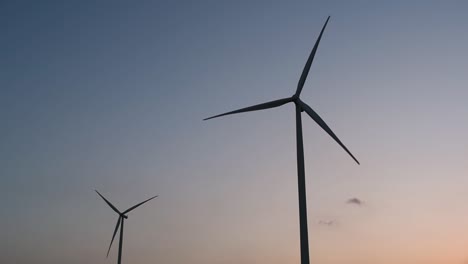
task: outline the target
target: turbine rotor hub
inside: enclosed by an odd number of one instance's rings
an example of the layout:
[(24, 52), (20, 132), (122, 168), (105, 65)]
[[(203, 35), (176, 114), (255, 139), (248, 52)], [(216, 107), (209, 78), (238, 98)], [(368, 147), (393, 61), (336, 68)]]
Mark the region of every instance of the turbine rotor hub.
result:
[(291, 97), (292, 101), (293, 103), (294, 101), (294, 104), (298, 105), (300, 100), (298, 95), (294, 95)]

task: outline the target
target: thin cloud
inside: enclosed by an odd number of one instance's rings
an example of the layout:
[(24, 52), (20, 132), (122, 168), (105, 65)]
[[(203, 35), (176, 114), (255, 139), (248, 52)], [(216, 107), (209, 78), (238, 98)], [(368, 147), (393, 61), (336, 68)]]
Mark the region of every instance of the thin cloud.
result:
[(323, 220), (321, 220), (317, 223), (320, 225), (327, 226), (331, 226), (335, 225), (335, 221), (331, 220), (327, 221)]
[(358, 206), (362, 206), (364, 205), (364, 201), (361, 200), (355, 197), (353, 198), (351, 198), (346, 201), (346, 204), (356, 205)]

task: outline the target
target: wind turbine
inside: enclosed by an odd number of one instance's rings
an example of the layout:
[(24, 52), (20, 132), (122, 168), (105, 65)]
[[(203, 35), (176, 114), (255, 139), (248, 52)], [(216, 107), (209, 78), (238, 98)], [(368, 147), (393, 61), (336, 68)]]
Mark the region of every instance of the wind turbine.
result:
[(95, 190), (98, 195), (119, 215), (117, 223), (108, 249), (107, 256), (108, 257), (113, 241), (120, 226), (119, 250), (118, 253), (118, 264), (121, 264), (122, 251), (123, 241), (123, 236), (124, 220), (129, 218), (126, 214), (145, 203), (159, 196), (155, 196), (142, 202), (137, 204), (122, 212), (121, 212), (102, 195), (96, 190)]
[(300, 95), (307, 77), (316, 52), (326, 26), (330, 18), (330, 15), (326, 21), (314, 46), (309, 56), (299, 80), (295, 94), (293, 96), (256, 105), (213, 116), (203, 120), (206, 120), (227, 115), (273, 108), (281, 106), (288, 103), (294, 103), (296, 111), (296, 130), (297, 152), (298, 189), (299, 205), (300, 231), (301, 264), (309, 264), (309, 252), (308, 237), (307, 216), (306, 195), (305, 172), (304, 160), (301, 112), (305, 111), (320, 127), (324, 130), (359, 164), (359, 162), (339, 139), (320, 116), (308, 105), (300, 99)]

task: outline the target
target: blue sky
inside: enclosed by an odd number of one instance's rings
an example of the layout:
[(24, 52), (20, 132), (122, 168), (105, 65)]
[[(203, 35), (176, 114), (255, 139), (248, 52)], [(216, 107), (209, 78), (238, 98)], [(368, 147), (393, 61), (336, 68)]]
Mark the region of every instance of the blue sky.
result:
[[(209, 121), (201, 121), (207, 116), (293, 94), (303, 66), (327, 15), (332, 15), (301, 97), (319, 113), (363, 164), (358, 167), (313, 121), (303, 117), (312, 263), (326, 264), (353, 263), (464, 263), (468, 258), (466, 252), (468, 211), (466, 204), (468, 141), (467, 73), (467, 2), (461, 1), (135, 1), (1, 1), (0, 6), (0, 121), (0, 190), (3, 239), (0, 243), (1, 263), (113, 263), (116, 251), (107, 261), (104, 256), (116, 217), (94, 192), (96, 188), (122, 209), (158, 193), (160, 197), (135, 211), (126, 223), (124, 261), (134, 263), (162, 262), (167, 263), (270, 263), (299, 262), (294, 115), (292, 106)], [(366, 202), (361, 208), (345, 203), (353, 196)], [(317, 223), (332, 220), (337, 224), (326, 226)]]

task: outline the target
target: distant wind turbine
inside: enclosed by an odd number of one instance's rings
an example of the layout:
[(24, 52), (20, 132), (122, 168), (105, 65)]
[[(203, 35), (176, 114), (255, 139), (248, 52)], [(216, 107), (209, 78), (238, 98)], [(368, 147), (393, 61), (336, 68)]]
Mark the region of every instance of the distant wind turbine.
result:
[(305, 173), (302, 129), (301, 112), (305, 111), (320, 127), (324, 130), (359, 164), (359, 162), (339, 139), (320, 116), (308, 105), (300, 99), (300, 95), (307, 77), (315, 55), (324, 31), (330, 18), (329, 15), (312, 50), (306, 63), (297, 86), (296, 92), (293, 96), (256, 105), (221, 114), (204, 119), (205, 120), (223, 116), (245, 112), (261, 110), (278, 107), (288, 103), (294, 103), (296, 111), (296, 128), (297, 150), (298, 189), (299, 199), (300, 234), (301, 258), (301, 264), (309, 264), (309, 253), (308, 236), (307, 217), (306, 194)]
[(152, 198), (146, 200), (131, 207), (123, 212), (121, 212), (102, 195), (96, 190), (95, 190), (98, 195), (116, 212), (119, 216), (110, 244), (108, 249), (107, 256), (108, 257), (113, 241), (120, 226), (119, 250), (118, 253), (118, 264), (121, 264), (122, 251), (123, 241), (123, 237), (124, 219), (128, 219), (128, 217), (126, 214), (145, 203), (159, 196), (150, 197)]

